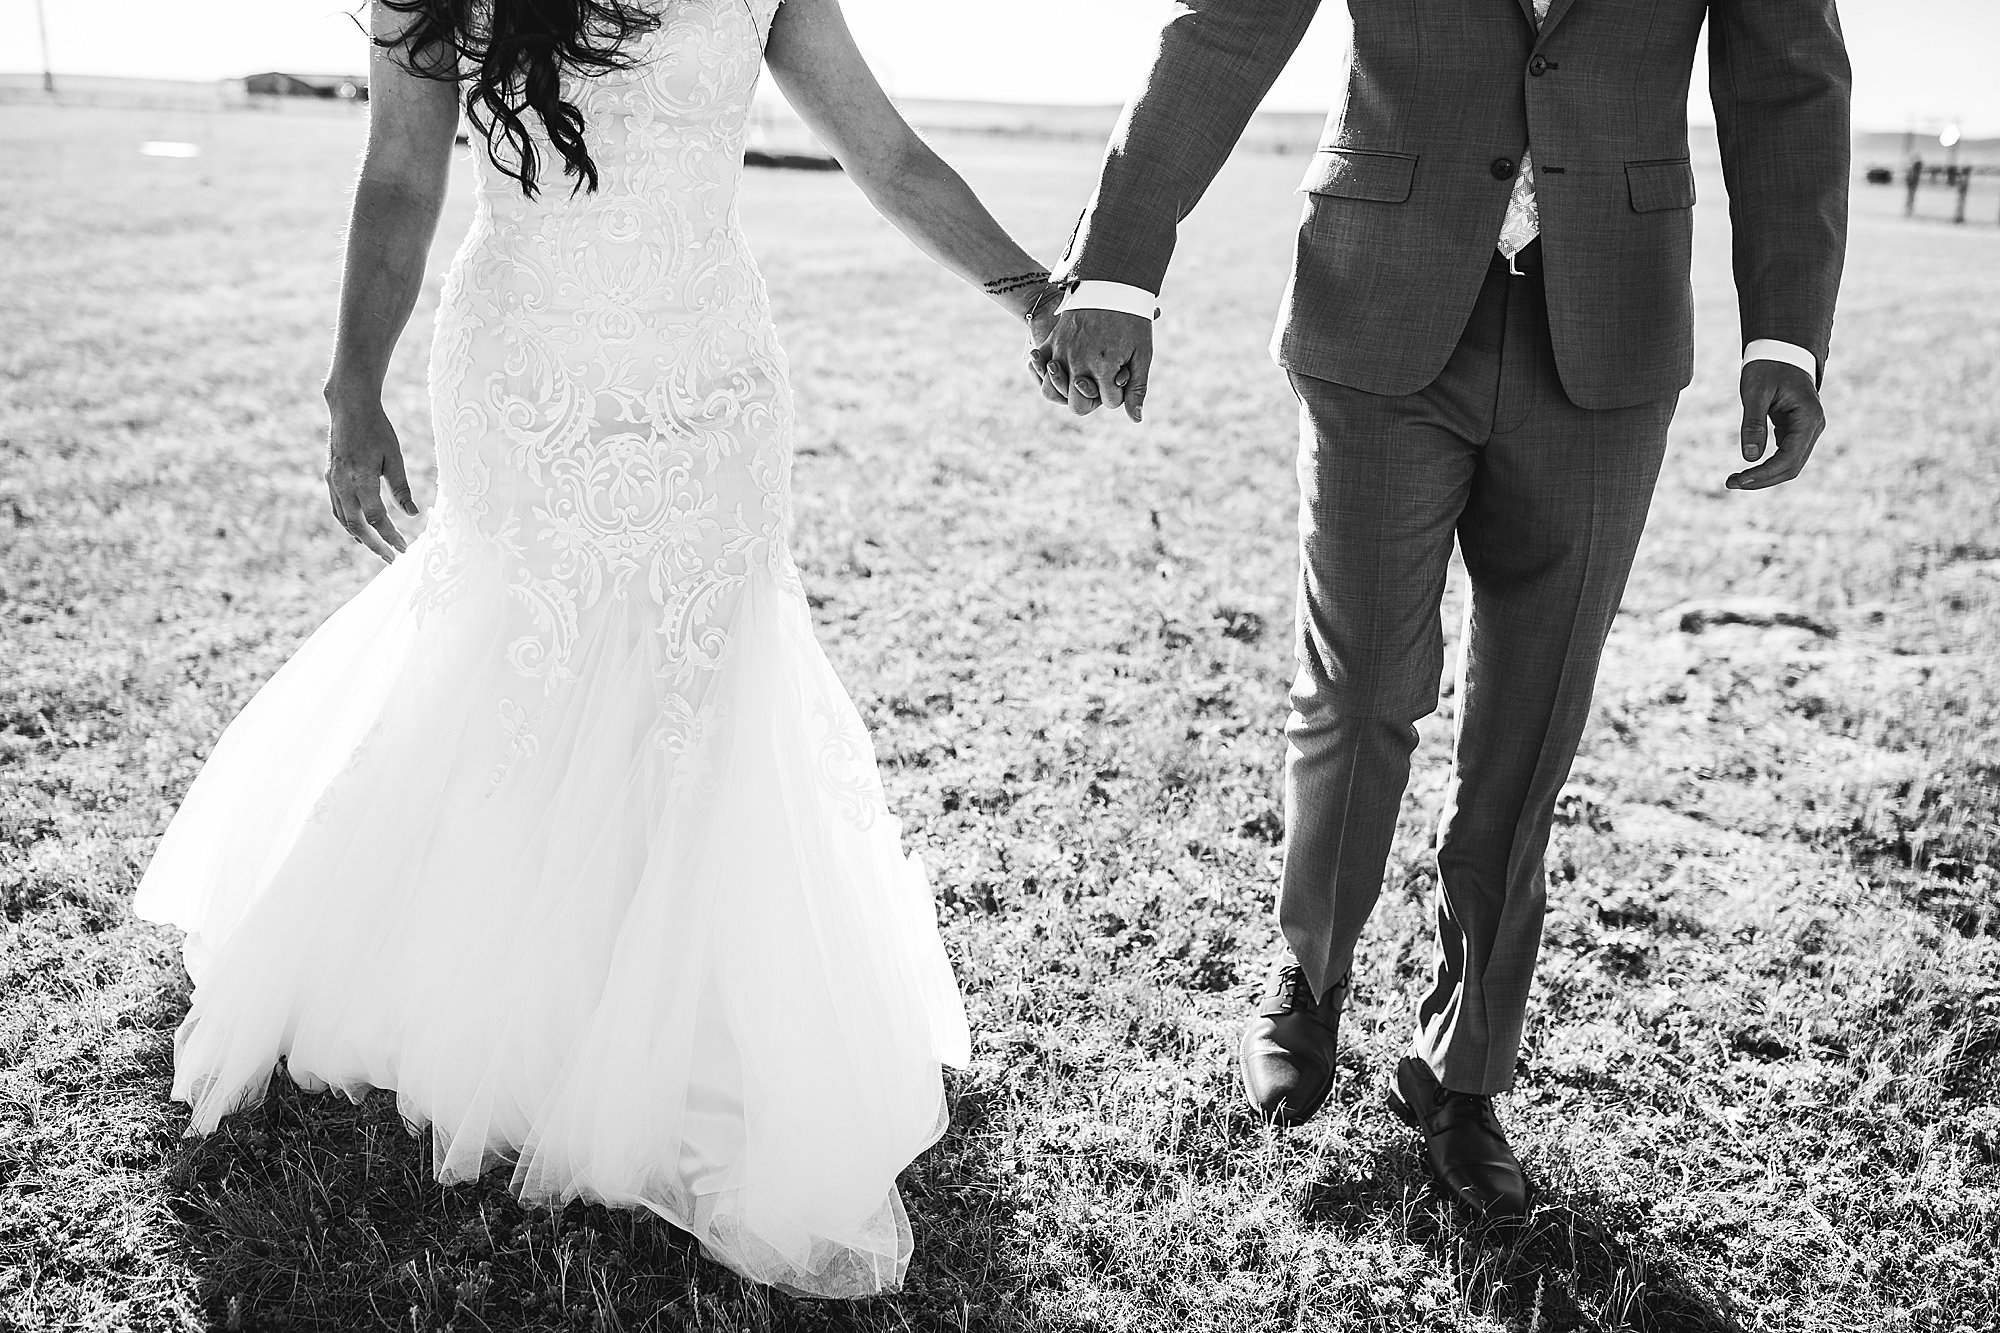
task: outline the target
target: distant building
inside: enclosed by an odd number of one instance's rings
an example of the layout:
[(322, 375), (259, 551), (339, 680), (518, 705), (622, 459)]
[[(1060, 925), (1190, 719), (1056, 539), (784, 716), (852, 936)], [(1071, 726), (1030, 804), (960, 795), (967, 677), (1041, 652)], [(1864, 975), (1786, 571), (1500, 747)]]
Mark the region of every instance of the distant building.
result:
[(323, 75), (266, 72), (248, 76), (243, 82), (247, 93), (253, 96), (287, 96), (364, 101), (368, 99), (368, 84), (366, 75)]

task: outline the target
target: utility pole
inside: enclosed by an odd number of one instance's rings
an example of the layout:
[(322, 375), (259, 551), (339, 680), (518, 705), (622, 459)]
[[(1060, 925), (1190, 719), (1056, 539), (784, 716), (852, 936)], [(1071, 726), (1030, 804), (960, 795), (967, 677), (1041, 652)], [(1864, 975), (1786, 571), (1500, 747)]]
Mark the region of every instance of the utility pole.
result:
[(43, 88), (46, 93), (52, 95), (56, 92), (49, 52), (44, 0), (36, 0), (36, 11), (43, 70)]

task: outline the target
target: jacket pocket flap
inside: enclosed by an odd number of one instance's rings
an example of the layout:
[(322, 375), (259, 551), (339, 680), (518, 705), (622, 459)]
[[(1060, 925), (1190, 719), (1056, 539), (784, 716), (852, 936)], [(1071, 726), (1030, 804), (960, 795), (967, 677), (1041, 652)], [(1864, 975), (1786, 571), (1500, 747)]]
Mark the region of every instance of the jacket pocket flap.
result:
[(1626, 163), (1632, 209), (1639, 212), (1692, 208), (1696, 200), (1695, 180), (1690, 160), (1685, 159)]
[(1411, 193), (1418, 156), (1368, 150), (1322, 147), (1317, 152), (1299, 188), (1310, 193), (1353, 199), (1398, 203), (1407, 201)]

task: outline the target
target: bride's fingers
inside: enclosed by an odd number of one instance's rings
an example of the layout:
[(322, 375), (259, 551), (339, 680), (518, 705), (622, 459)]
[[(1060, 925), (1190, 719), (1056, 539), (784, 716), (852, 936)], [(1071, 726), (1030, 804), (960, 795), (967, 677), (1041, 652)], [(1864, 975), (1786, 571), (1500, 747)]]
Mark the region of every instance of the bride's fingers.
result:
[(1066, 366), (1062, 362), (1051, 359), (1045, 363), (1042, 385), (1044, 395), (1052, 402), (1065, 404), (1069, 402), (1070, 384)]
[[(402, 539), (389, 522), (386, 510), (381, 500), (379, 478), (371, 477), (364, 483), (356, 477), (342, 472), (330, 479), (329, 485), (336, 516), (344, 530), (356, 541), (386, 562), (394, 561)], [(383, 534), (382, 527), (395, 538), (394, 544)]]
[(1030, 351), (1027, 358), (1027, 368), (1046, 398), (1055, 400), (1061, 397), (1052, 390), (1049, 383), (1050, 369), (1050, 359), (1046, 350), (1038, 348)]
[(382, 502), (378, 490), (376, 494), (363, 497), (361, 509), (362, 522), (357, 524), (359, 537), (370, 550), (385, 561), (391, 562), (405, 549), (406, 543), (389, 518), (386, 507)]
[(396, 552), (374, 529), (357, 514), (352, 514), (342, 520), (342, 526), (352, 539), (386, 562), (393, 562)]
[(390, 453), (384, 462), (384, 476), (396, 501), (409, 516), (416, 517), (420, 512), (413, 498), (401, 453), (397, 451)]

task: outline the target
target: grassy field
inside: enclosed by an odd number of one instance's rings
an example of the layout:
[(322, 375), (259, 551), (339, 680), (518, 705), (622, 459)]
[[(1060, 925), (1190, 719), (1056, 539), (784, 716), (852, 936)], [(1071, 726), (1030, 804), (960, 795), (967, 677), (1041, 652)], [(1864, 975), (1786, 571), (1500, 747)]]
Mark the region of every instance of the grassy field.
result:
[[(1725, 493), (1733, 458), (1734, 323), (1720, 182), (1703, 179), (1698, 264), (1703, 352), (1551, 853), (1552, 908), (1519, 1089), (1501, 1109), (1544, 1197), (1524, 1237), (1471, 1235), (1433, 1194), (1379, 1096), (1429, 967), (1426, 834), (1440, 797), (1451, 699), (1429, 723), (1385, 897), (1363, 946), (1339, 1094), (1311, 1126), (1274, 1135), (1239, 1105), (1233, 1037), (1277, 936), (1269, 916), (1293, 564), (1293, 406), (1264, 349), (1296, 215), (1297, 157), (1241, 155), (1184, 232), (1146, 427), (1060, 416), (1026, 392), (1006, 322), (906, 249), (838, 176), (756, 174), (745, 202), (796, 367), (802, 420), (797, 547), (827, 646), (874, 727), (892, 799), (932, 872), (975, 1030), (975, 1065), (952, 1079), (953, 1129), (905, 1178), (919, 1248), (904, 1295), (851, 1306), (800, 1303), (742, 1286), (659, 1223), (589, 1207), (525, 1212), (495, 1183), (441, 1190), (383, 1095), (358, 1106), (283, 1090), (206, 1142), (185, 1142), (166, 1088), (186, 987), (171, 934), (131, 920), (125, 905), (151, 845), (222, 723), (374, 566), (324, 515), (316, 391), (326, 353), (354, 122), (198, 113), (0, 108), (0, 814), (0, 1329), (114, 1329), (1275, 1331), (1280, 1330), (1993, 1330), (2000, 1295), (2000, 439), (2000, 233), (1902, 220), (1895, 191), (1861, 191), (1828, 400), (1834, 426), (1805, 479), (1770, 495)], [(948, 148), (1017, 234), (1052, 258), (1089, 186), (1086, 147), (950, 138)], [(396, 368), (391, 406), (415, 458), (426, 456), (419, 328)], [(196, 160), (141, 158), (146, 139), (197, 141)], [(468, 213), (461, 187), (439, 242), (441, 264)]]

